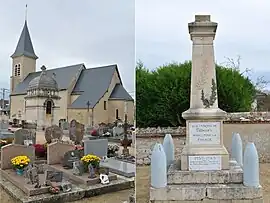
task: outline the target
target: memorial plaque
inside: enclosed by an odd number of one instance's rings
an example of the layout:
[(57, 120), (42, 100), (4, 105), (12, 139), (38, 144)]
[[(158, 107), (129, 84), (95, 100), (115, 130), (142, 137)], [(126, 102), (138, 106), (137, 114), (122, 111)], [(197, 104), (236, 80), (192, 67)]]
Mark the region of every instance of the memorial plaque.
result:
[(217, 170), (221, 170), (221, 156), (189, 156), (189, 170), (196, 171), (206, 171)]
[(221, 131), (220, 126), (220, 122), (190, 122), (189, 125), (189, 144), (192, 145), (216, 145), (220, 144), (220, 135)]

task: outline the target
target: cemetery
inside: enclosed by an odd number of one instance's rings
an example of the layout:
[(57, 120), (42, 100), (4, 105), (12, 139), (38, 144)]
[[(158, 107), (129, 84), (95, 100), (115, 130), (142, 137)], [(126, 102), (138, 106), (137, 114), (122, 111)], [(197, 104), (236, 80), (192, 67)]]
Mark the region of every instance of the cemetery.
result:
[[(0, 185), (11, 197), (17, 201), (24, 202), (54, 202), (52, 201), (70, 202), (99, 195), (133, 188), (135, 175), (135, 163), (130, 161), (131, 157), (135, 160), (135, 157), (129, 153), (130, 140), (127, 134), (127, 129), (122, 130), (122, 136), (119, 142), (109, 142), (106, 136), (93, 136), (86, 133), (87, 127), (73, 119), (70, 123), (61, 124), (61, 128), (55, 125), (50, 126), (43, 130), (45, 143), (37, 143), (37, 130), (29, 126), (17, 129), (14, 133), (10, 133), (11, 142), (5, 142), (1, 147), (1, 174)], [(134, 200), (133, 194), (130, 194), (130, 203)], [(7, 129), (8, 126), (5, 127), (1, 129)], [(121, 160), (116, 157), (122, 157)], [(5, 141), (5, 137), (1, 137)], [(5, 130), (0, 131), (5, 133)], [(123, 143), (120, 147), (121, 142)]]
[(211, 21), (209, 15), (195, 15), (195, 22), (188, 23), (190, 37), (193, 43), (192, 50), (192, 67), (190, 108), (181, 114), (186, 121), (186, 141), (179, 158), (175, 159), (175, 146), (171, 134), (166, 134), (162, 143), (156, 143), (153, 148), (151, 153), (150, 182), (150, 202), (154, 203), (185, 202), (224, 202), (228, 203), (235, 202), (255, 203), (263, 202), (263, 189), (260, 183), (259, 174), (259, 159), (257, 149), (253, 140), (249, 140), (244, 149), (240, 133), (233, 132), (231, 143), (231, 153), (225, 148), (223, 140), (223, 123), (227, 113), (218, 107), (218, 100), (217, 96), (214, 51), (213, 43), (217, 28), (217, 23)]

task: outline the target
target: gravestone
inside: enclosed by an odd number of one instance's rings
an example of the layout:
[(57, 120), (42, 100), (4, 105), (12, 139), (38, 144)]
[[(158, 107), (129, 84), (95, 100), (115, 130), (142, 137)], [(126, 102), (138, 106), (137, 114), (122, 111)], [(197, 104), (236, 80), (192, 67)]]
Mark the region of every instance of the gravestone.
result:
[(50, 165), (55, 164), (59, 164), (63, 161), (65, 153), (74, 149), (74, 145), (66, 143), (56, 142), (55, 142), (47, 145), (47, 164)]
[(51, 126), (46, 128), (45, 131), (45, 138), (48, 144), (49, 143), (50, 143), (55, 140), (62, 140), (63, 133), (62, 129), (58, 126), (57, 125), (53, 125)]
[(12, 167), (11, 163), (11, 159), (22, 154), (28, 156), (32, 163), (35, 157), (35, 149), (33, 146), (29, 146), (14, 144), (9, 144), (2, 147), (1, 148), (1, 169), (11, 169)]
[(72, 120), (70, 123), (69, 132), (69, 136), (70, 140), (74, 141), (75, 143), (76, 144), (82, 143), (80, 142), (82, 141), (85, 131), (85, 127), (84, 125), (80, 123), (75, 120)]
[(63, 167), (71, 169), (72, 167), (73, 169), (73, 162), (78, 161), (79, 161), (82, 156), (81, 152), (78, 150), (73, 150), (66, 152), (64, 155), (63, 163)]
[(118, 136), (122, 136), (124, 133), (124, 128), (120, 126), (116, 126), (114, 127), (113, 128), (113, 135), (114, 137)]
[(9, 123), (6, 121), (2, 120), (1, 122), (0, 120), (0, 131), (7, 131), (9, 127)]
[(19, 129), (15, 131), (14, 136), (14, 143), (16, 144), (29, 146), (30, 145), (36, 144), (36, 132), (34, 130), (24, 129)]
[(98, 139), (94, 140), (85, 140), (84, 143), (84, 155), (93, 154), (101, 158), (107, 156), (108, 148), (108, 140), (106, 139)]

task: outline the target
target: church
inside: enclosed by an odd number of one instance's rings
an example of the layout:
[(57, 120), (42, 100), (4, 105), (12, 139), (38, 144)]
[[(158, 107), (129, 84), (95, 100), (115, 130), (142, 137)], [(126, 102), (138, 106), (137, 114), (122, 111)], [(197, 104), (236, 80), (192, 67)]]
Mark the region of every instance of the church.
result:
[(85, 125), (91, 126), (103, 123), (112, 123), (117, 119), (123, 119), (126, 113), (129, 124), (134, 122), (134, 100), (126, 90), (123, 85), (119, 71), (116, 64), (101, 67), (87, 68), (83, 63), (49, 69), (43, 64), (40, 71), (36, 71), (36, 62), (38, 58), (34, 50), (26, 20), (15, 51), (11, 56), (12, 60), (12, 75), (10, 78), (10, 113), (11, 119), (15, 118), (32, 122), (36, 122), (39, 129), (55, 124), (58, 125), (65, 121), (69, 122), (74, 119)]

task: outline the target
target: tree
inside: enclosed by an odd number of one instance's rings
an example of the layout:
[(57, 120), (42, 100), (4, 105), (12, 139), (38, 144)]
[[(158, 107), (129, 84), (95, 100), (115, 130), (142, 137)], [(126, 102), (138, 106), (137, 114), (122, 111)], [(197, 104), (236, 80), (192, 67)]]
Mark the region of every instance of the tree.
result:
[[(191, 75), (191, 61), (180, 64), (176, 63), (172, 63), (160, 67), (153, 71), (150, 71), (144, 67), (143, 62), (138, 62), (136, 69), (136, 122), (138, 127), (159, 126), (171, 126), (186, 125), (181, 115), (183, 112), (189, 108)], [(242, 75), (238, 70), (232, 68), (216, 65), (217, 77), (217, 84), (219, 104), (220, 108), (228, 112), (249, 111), (255, 94), (255, 88), (249, 79)]]

